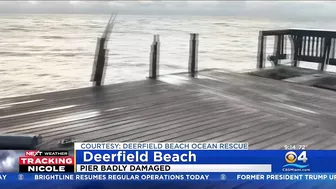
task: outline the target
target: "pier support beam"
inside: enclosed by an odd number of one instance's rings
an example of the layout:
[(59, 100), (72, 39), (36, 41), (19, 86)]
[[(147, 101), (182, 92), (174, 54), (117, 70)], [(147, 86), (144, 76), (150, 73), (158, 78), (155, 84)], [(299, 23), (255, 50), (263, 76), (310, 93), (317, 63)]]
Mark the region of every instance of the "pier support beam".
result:
[(159, 60), (160, 44), (159, 35), (154, 35), (154, 37), (153, 42), (151, 46), (150, 59), (150, 65), (149, 74), (149, 78), (154, 79), (156, 79), (158, 77), (159, 73)]
[(198, 66), (198, 49), (199, 41), (198, 43), (199, 34), (193, 33), (190, 36), (190, 43), (189, 60), (189, 67), (188, 71), (190, 76), (192, 77), (196, 77), (197, 76)]

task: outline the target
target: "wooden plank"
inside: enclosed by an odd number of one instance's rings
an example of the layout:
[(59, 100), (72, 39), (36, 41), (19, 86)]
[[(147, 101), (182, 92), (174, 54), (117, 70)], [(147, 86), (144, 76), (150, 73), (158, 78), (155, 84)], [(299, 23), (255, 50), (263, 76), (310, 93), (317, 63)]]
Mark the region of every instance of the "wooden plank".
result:
[[(106, 121), (102, 123), (97, 123), (96, 127), (91, 127), (92, 124), (88, 124), (87, 127), (80, 127), (83, 128), (79, 131), (76, 127), (72, 129), (67, 129), (61, 130), (62, 133), (58, 133), (57, 137), (62, 137), (62, 134), (71, 135), (81, 139), (86, 138), (96, 138), (113, 135), (114, 136), (118, 134), (119, 132), (127, 130), (134, 131), (135, 128), (139, 129), (142, 127), (149, 127), (146, 125), (139, 124), (146, 121), (151, 122), (147, 124), (153, 124), (155, 127), (156, 125), (166, 121), (165, 118), (168, 118), (168, 120), (173, 122), (174, 120), (181, 121), (183, 116), (186, 116), (187, 114), (181, 114), (182, 110), (178, 111), (170, 110), (171, 111), (160, 112), (160, 114), (149, 113), (147, 116), (143, 115), (139, 115), (139, 116), (134, 118), (130, 117), (124, 120), (116, 119), (112, 121), (110, 119), (107, 123)], [(90, 136), (87, 136), (87, 133), (90, 133)], [(79, 137), (82, 135), (83, 137)]]
[[(127, 87), (122, 90), (105, 90), (93, 91), (87, 94), (79, 92), (75, 93), (70, 96), (62, 94), (55, 94), (55, 96), (50, 99), (43, 99), (37, 98), (30, 101), (37, 101), (34, 103), (25, 103), (17, 105), (3, 109), (4, 113), (8, 110), (13, 111), (17, 110), (21, 111), (32, 110), (38, 110), (43, 107), (47, 105), (48, 107), (53, 105), (58, 106), (61, 104), (69, 104), (69, 100), (73, 103), (88, 103), (91, 101), (101, 101), (101, 97), (105, 101), (104, 97), (110, 97), (119, 96), (127, 94), (134, 94), (135, 92), (138, 94), (143, 92), (152, 93), (153, 89), (158, 90), (168, 89), (172, 90), (172, 88), (168, 86), (161, 87), (164, 83), (153, 85), (136, 86), (131, 88), (127, 88)], [(111, 100), (115, 100), (112, 97)], [(2, 104), (5, 105), (7, 104)]]
[(206, 135), (208, 130), (210, 130), (214, 127), (219, 127), (232, 122), (237, 122), (244, 116), (254, 117), (255, 116), (248, 112), (237, 112), (233, 111), (227, 115), (223, 114), (217, 117), (209, 117), (212, 119), (208, 119), (201, 114), (196, 121), (194, 118), (194, 123), (190, 124), (189, 123), (185, 124), (186, 123), (170, 125), (170, 127), (166, 127), (161, 130), (157, 131), (158, 130), (152, 130), (142, 135), (131, 136), (126, 138), (118, 138), (118, 140), (127, 141), (127, 140), (138, 141), (185, 141), (188, 134), (196, 132), (201, 132), (201, 135)]
[[(133, 105), (115, 104), (115, 106), (107, 106), (109, 107), (103, 110), (106, 112), (114, 112), (110, 114), (109, 113), (105, 114), (99, 116), (99, 118), (86, 119), (85, 122), (96, 121), (94, 122), (99, 121), (99, 119), (105, 120), (106, 119), (113, 119), (116, 117), (121, 116), (128, 116), (132, 114), (134, 114), (140, 111), (143, 111), (150, 107), (174, 105), (174, 104), (176, 104), (171, 102), (175, 99), (186, 100), (182, 103), (177, 103), (181, 105), (189, 103), (188, 98), (190, 97), (187, 95), (184, 96), (180, 95), (182, 96), (171, 98), (166, 98), (159, 102), (151, 103), (147, 101), (141, 102), (138, 103)], [(65, 114), (60, 116), (53, 119), (49, 119), (52, 118), (53, 117), (48, 117), (50, 118), (46, 120), (40, 121), (41, 120), (35, 121), (27, 122), (23, 125), (18, 126), (18, 128), (25, 126), (35, 125), (38, 124), (49, 123), (54, 120), (61, 119), (66, 120), (61, 124), (63, 125), (67, 122), (69, 122), (63, 117), (68, 117), (74, 114)], [(77, 122), (76, 120), (75, 122), (71, 122), (71, 125), (73, 125), (77, 123)], [(12, 126), (11, 125), (7, 125), (6, 129), (7, 128), (12, 128)], [(17, 126), (19, 124), (15, 123), (13, 126)], [(81, 113), (85, 113), (85, 111), (81, 111)], [(82, 124), (84, 122), (79, 122), (78, 123)], [(53, 125), (57, 126), (56, 122)], [(111, 115), (115, 117), (109, 117), (111, 116)], [(75, 115), (78, 113), (74, 113)], [(91, 111), (86, 111), (89, 112)]]
[(119, 83), (111, 85), (107, 85), (102, 87), (89, 87), (76, 89), (72, 89), (60, 91), (45, 93), (35, 94), (26, 96), (22, 96), (5, 98), (1, 98), (2, 103), (3, 102), (16, 102), (30, 100), (36, 99), (55, 100), (53, 101), (63, 98), (77, 98), (78, 95), (89, 95), (98, 94), (101, 92), (111, 92), (129, 90), (127, 89), (138, 87), (142, 87), (148, 85), (158, 85), (165, 84), (157, 80), (141, 80), (139, 81), (127, 82), (123, 83)]
[[(54, 125), (56, 124), (54, 123), (49, 123), (53, 120), (45, 120), (47, 121), (37, 122), (33, 122), (28, 124), (20, 125), (16, 125), (9, 128), (10, 129), (17, 129), (24, 130), (42, 127), (43, 126)], [(109, 111), (114, 109), (114, 108), (110, 109), (109, 109), (104, 112), (97, 112), (101, 115), (98, 116), (107, 115), (112, 115), (109, 113), (113, 111)], [(70, 122), (67, 119), (68, 116), (65, 117), (67, 118), (61, 118), (64, 119), (64, 122), (62, 122), (63, 126), (66, 122)], [(130, 115), (124, 114), (126, 113), (121, 113), (122, 115), (122, 117), (128, 116)], [(104, 118), (101, 117), (99, 118), (104, 120), (105, 118)], [(130, 119), (132, 117), (127, 117), (127, 119)], [(139, 117), (139, 116), (135, 114), (134, 116)], [(98, 120), (91, 120), (95, 122)], [(183, 103), (181, 103), (179, 104), (183, 105)], [(69, 124), (73, 124), (72, 122)], [(110, 118), (113, 119), (113, 118), (114, 117)], [(41, 125), (43, 125), (42, 126), (38, 126)], [(94, 112), (96, 112), (95, 110)], [(88, 121), (87, 119), (86, 121)], [(160, 109), (160, 106), (159, 107)], [(118, 108), (117, 109), (118, 111)], [(151, 113), (152, 115), (152, 112)]]
[[(289, 116), (295, 119), (299, 119), (300, 121), (313, 122), (325, 122), (329, 126), (333, 126), (327, 121), (335, 119), (335, 109), (336, 103), (333, 97), (336, 97), (334, 92), (325, 90), (321, 91), (316, 88), (310, 87), (278, 81), (267, 79), (269, 81), (260, 80), (264, 84), (259, 84), (259, 78), (254, 81), (254, 77), (250, 77), (246, 78), (246, 82), (238, 79), (236, 81), (236, 76), (229, 76), (231, 75), (222, 73), (222, 75), (230, 75), (225, 77), (231, 77), (231, 80), (234, 80), (237, 87), (223, 88), (225, 87), (220, 88), (220, 78), (216, 76), (216, 81), (210, 81), (198, 80), (198, 82), (208, 86), (211, 82), (215, 83), (216, 82), (221, 93), (225, 93), (232, 96), (237, 95), (243, 100), (246, 100), (246, 104), (249, 105), (263, 107), (275, 113), (283, 114), (283, 116)], [(304, 103), (305, 106), (301, 107), (297, 107), (297, 102)], [(313, 103), (315, 105), (313, 111), (309, 111)], [(270, 81), (274, 83), (266, 86), (265, 83)], [(250, 93), (242, 92), (247, 89)], [(326, 119), (324, 118), (328, 115), (330, 118)], [(279, 107), (277, 104), (286, 106)], [(314, 103), (314, 99), (319, 99)], [(278, 86), (276, 90), (274, 86)], [(254, 90), (254, 94), (250, 92)], [(328, 93), (324, 95), (320, 93)], [(212, 84), (211, 88), (214, 89)], [(281, 86), (285, 83), (285, 86)], [(306, 94), (308, 95), (301, 95)], [(271, 107), (276, 106), (278, 107)], [(315, 119), (320, 118), (322, 119)]]
[[(131, 120), (134, 118), (140, 118), (146, 116), (153, 115), (161, 106), (165, 106), (166, 111), (168, 106), (169, 107), (179, 105), (187, 105), (193, 102), (188, 101), (183, 102), (177, 101), (181, 103), (173, 103), (169, 102), (146, 106), (137, 107), (139, 106), (137, 106), (131, 109), (126, 107), (120, 110), (117, 108), (118, 109), (111, 108), (113, 109), (106, 110), (105, 114), (101, 115), (97, 118), (89, 119), (85, 120), (85, 123), (81, 122), (62, 123), (64, 129), (76, 127), (78, 126), (85, 127), (85, 125), (88, 125), (93, 124), (90, 122), (94, 122), (95, 124), (99, 124), (100, 122), (104, 122), (104, 124), (108, 124), (111, 120), (115, 121), (121, 119), (121, 121), (124, 120)], [(165, 113), (169, 113), (168, 112), (162, 111), (163, 112), (158, 112), (157, 116), (158, 115)], [(150, 111), (146, 110), (147, 108), (151, 110)], [(172, 100), (171, 98), (170, 101)], [(68, 126), (70, 125), (71, 127)]]
[(266, 143), (255, 143), (250, 145), (251, 148), (256, 149), (282, 149), (284, 146), (284, 144), (300, 144), (298, 143), (300, 140), (300, 136), (304, 136), (305, 138), (309, 138), (313, 136), (318, 135), (320, 136), (320, 132), (317, 131), (313, 133), (311, 132), (312, 128), (308, 127), (303, 127), (292, 132), (288, 133), (285, 135), (279, 135), (275, 137), (274, 137)]
[(213, 139), (219, 137), (223, 137), (234, 134), (239, 136), (241, 134), (245, 135), (244, 134), (243, 132), (249, 133), (251, 129), (253, 130), (257, 130), (261, 129), (267, 125), (267, 126), (271, 126), (270, 121), (275, 121), (274, 117), (269, 117), (271, 116), (268, 115), (264, 116), (256, 117), (256, 119), (250, 121), (253, 121), (251, 122), (243, 123), (239, 123), (239, 125), (233, 125), (229, 127), (224, 127), (217, 131), (212, 133), (205, 136), (198, 136), (194, 138), (188, 140), (188, 141), (201, 142), (211, 141)]
[[(106, 111), (110, 109), (124, 107), (129, 105), (134, 100), (138, 100), (136, 104), (145, 103), (143, 106), (150, 103), (156, 96), (161, 95), (161, 98), (166, 97), (170, 97), (174, 96), (176, 98), (180, 97), (180, 98), (193, 95), (191, 93), (187, 93), (183, 94), (180, 92), (169, 92), (166, 96), (167, 91), (154, 91), (145, 93), (138, 95), (138, 93), (131, 93), (134, 95), (128, 96), (127, 95), (116, 97), (107, 95), (104, 97), (94, 98), (93, 103), (86, 104), (91, 100), (86, 100), (78, 104), (74, 104), (76, 106), (58, 110), (44, 112), (43, 108), (40, 112), (36, 112), (40, 115), (37, 120), (36, 119), (36, 113), (26, 115), (22, 115), (19, 117), (23, 117), (24, 122), (19, 124), (27, 123), (31, 123), (32, 121), (47, 121), (53, 118), (61, 117), (70, 113), (84, 111), (88, 111), (94, 109), (98, 109), (101, 111)], [(17, 125), (19, 123), (16, 117), (2, 118), (0, 115), (0, 120), (8, 126), (13, 122)], [(73, 105), (72, 101), (68, 101), (67, 103), (72, 105)], [(132, 99), (132, 101), (128, 101), (127, 99)], [(65, 102), (64, 105), (60, 107), (64, 107), (66, 104)], [(141, 101), (145, 99), (147, 101)], [(10, 115), (16, 115), (15, 113)], [(47, 106), (42, 106), (45, 108)], [(172, 99), (169, 100), (172, 101)]]
[(324, 140), (317, 143), (312, 144), (307, 147), (310, 149), (335, 149), (336, 147), (336, 136), (332, 136), (332, 134), (330, 134), (331, 136), (324, 138)]

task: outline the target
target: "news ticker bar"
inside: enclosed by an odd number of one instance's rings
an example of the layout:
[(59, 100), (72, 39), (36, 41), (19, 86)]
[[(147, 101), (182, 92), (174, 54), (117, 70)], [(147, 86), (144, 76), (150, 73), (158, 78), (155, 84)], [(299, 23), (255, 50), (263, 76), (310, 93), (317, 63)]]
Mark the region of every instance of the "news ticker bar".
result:
[(182, 172), (186, 173), (191, 172), (252, 172), (256, 173), (257, 172), (261, 172), (265, 173), (272, 172), (272, 165), (268, 164), (171, 164), (173, 165), (141, 164), (128, 165), (122, 164), (112, 164), (108, 165), (104, 164), (76, 164), (76, 172)]
[(0, 174), (0, 182), (9, 181), (51, 181), (55, 180), (62, 181), (245, 181), (243, 182), (250, 181), (323, 181), (321, 182), (330, 181), (336, 181), (336, 173), (317, 173), (313, 174), (309, 173), (285, 174), (259, 173), (248, 174), (244, 173), (166, 173), (162, 174), (152, 173), (143, 173), (131, 174), (127, 173), (121, 174), (107, 174), (101, 173), (89, 174), (73, 173), (69, 174), (65, 173), (61, 174), (44, 174), (24, 173), (20, 174), (14, 173), (8, 174)]

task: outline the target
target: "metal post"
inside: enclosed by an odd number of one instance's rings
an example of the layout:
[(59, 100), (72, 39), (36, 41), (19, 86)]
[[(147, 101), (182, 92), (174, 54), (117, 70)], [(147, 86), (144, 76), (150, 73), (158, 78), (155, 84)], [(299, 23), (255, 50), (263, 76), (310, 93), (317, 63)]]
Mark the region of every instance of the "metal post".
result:
[(264, 64), (265, 49), (266, 43), (266, 38), (261, 30), (259, 33), (259, 40), (258, 49), (257, 64), (257, 68), (259, 68), (260, 69), (265, 67)]
[(150, 67), (149, 78), (154, 79), (156, 79), (159, 74), (159, 52), (160, 46), (159, 35), (154, 35), (154, 39), (152, 45), (151, 44), (150, 61)]
[(198, 38), (199, 34), (196, 34), (194, 33), (190, 35), (190, 44), (189, 61), (189, 75), (192, 77), (196, 77), (198, 69), (197, 70), (198, 64)]

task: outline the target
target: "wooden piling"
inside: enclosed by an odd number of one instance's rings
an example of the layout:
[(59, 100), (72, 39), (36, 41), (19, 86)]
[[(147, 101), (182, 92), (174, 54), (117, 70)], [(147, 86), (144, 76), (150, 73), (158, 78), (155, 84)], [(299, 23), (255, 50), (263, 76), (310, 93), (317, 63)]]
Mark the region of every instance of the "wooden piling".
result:
[(105, 46), (105, 38), (99, 38), (98, 41), (99, 44), (98, 45), (97, 55), (96, 61), (94, 65), (94, 72), (93, 77), (94, 85), (97, 86), (101, 86), (103, 81), (105, 69), (106, 51)]
[(159, 74), (159, 60), (160, 44), (159, 35), (154, 35), (154, 37), (153, 42), (151, 46), (150, 57), (150, 65), (149, 78), (154, 79), (156, 79)]
[(192, 77), (196, 77), (198, 69), (198, 44), (199, 46), (198, 40), (199, 34), (193, 33), (190, 36), (190, 43), (189, 60), (189, 75)]

